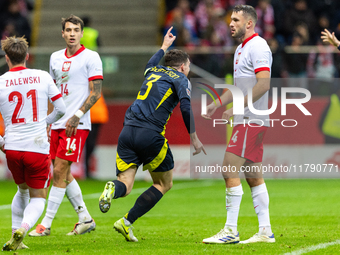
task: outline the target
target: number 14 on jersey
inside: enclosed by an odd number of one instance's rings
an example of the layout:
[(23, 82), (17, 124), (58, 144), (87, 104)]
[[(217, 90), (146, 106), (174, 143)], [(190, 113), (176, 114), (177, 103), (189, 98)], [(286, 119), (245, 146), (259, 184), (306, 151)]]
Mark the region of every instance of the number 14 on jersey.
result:
[(61, 95), (63, 96), (65, 95), (63, 94), (68, 95), (68, 93), (69, 93), (67, 88), (67, 84), (62, 84), (60, 85), (61, 89)]

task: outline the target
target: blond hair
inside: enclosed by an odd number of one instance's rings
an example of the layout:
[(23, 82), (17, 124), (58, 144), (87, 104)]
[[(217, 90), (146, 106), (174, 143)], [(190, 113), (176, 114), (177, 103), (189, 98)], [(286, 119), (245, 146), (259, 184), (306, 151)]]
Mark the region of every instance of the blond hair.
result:
[(14, 36), (12, 37), (6, 37), (6, 39), (2, 40), (1, 41), (1, 45), (2, 49), (6, 54), (9, 58), (11, 62), (13, 65), (20, 64), (24, 62), (27, 54), (28, 52), (28, 44), (27, 39), (23, 37), (17, 38)]

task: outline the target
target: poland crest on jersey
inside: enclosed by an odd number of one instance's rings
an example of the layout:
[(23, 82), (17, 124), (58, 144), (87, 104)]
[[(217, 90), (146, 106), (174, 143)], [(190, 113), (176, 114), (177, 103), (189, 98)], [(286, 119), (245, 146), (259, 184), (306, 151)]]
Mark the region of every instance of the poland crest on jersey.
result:
[(63, 63), (62, 70), (64, 72), (68, 72), (70, 70), (71, 62), (72, 61), (66, 61)]

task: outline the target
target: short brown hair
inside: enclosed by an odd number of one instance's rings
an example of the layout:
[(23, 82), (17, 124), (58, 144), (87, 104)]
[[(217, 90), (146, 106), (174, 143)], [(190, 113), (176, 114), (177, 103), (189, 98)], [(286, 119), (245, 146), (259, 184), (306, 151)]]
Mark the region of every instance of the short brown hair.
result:
[(253, 6), (247, 5), (237, 5), (233, 8), (233, 12), (237, 13), (241, 11), (243, 12), (243, 15), (248, 15), (253, 21), (256, 25), (258, 18), (256, 11)]
[(62, 18), (62, 23), (61, 21), (62, 27), (63, 32), (65, 29), (65, 24), (68, 22), (70, 22), (76, 25), (80, 24), (81, 26), (81, 31), (83, 31), (84, 25), (83, 20), (77, 16), (76, 16), (72, 14), (67, 18)]
[(181, 65), (182, 64), (187, 62), (189, 58), (189, 55), (185, 52), (181, 50), (175, 49), (168, 51), (165, 55), (164, 60), (165, 58), (165, 65), (168, 66), (173, 67), (177, 67)]
[(10, 60), (13, 65), (20, 64), (24, 62), (28, 51), (28, 44), (27, 39), (23, 37), (17, 38), (14, 36), (12, 37), (6, 37), (6, 39), (2, 40), (1, 41), (2, 49), (6, 54), (9, 58)]

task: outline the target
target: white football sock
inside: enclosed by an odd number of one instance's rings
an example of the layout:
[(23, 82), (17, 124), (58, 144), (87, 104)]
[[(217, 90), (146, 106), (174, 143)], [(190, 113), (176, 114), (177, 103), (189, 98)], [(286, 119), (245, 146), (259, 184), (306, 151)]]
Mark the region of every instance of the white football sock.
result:
[(265, 235), (271, 236), (272, 234), (269, 215), (269, 197), (265, 182), (262, 184), (251, 188), (251, 193), (252, 195), (254, 208), (256, 213), (258, 217), (259, 225), (259, 233)]
[(224, 228), (228, 228), (232, 230), (233, 234), (237, 234), (237, 224), (240, 206), (240, 204), (242, 199), (243, 191), (241, 183), (240, 185), (235, 187), (229, 188), (226, 189), (226, 202), (227, 216), (227, 220)]
[(83, 222), (90, 221), (92, 218), (89, 213), (83, 200), (82, 194), (79, 185), (75, 179), (69, 184), (68, 183), (66, 190), (66, 194), (69, 200), (77, 213), (79, 218), (79, 222)]
[(45, 216), (43, 219), (41, 224), (45, 227), (48, 228), (50, 228), (52, 224), (52, 222), (64, 197), (66, 190), (66, 188), (60, 188), (53, 186), (52, 187), (49, 194), (48, 202)]
[(24, 227), (27, 231), (34, 226), (42, 214), (44, 210), (46, 199), (42, 198), (32, 198), (31, 197), (30, 202), (27, 206), (24, 211), (24, 217), (22, 222), (21, 227)]
[(29, 194), (29, 190), (27, 189), (22, 189), (18, 187), (18, 191), (17, 192), (13, 198), (11, 206), (12, 214), (12, 234), (16, 230), (21, 227), (21, 224), (23, 219), (24, 211), (29, 202), (30, 197)]

